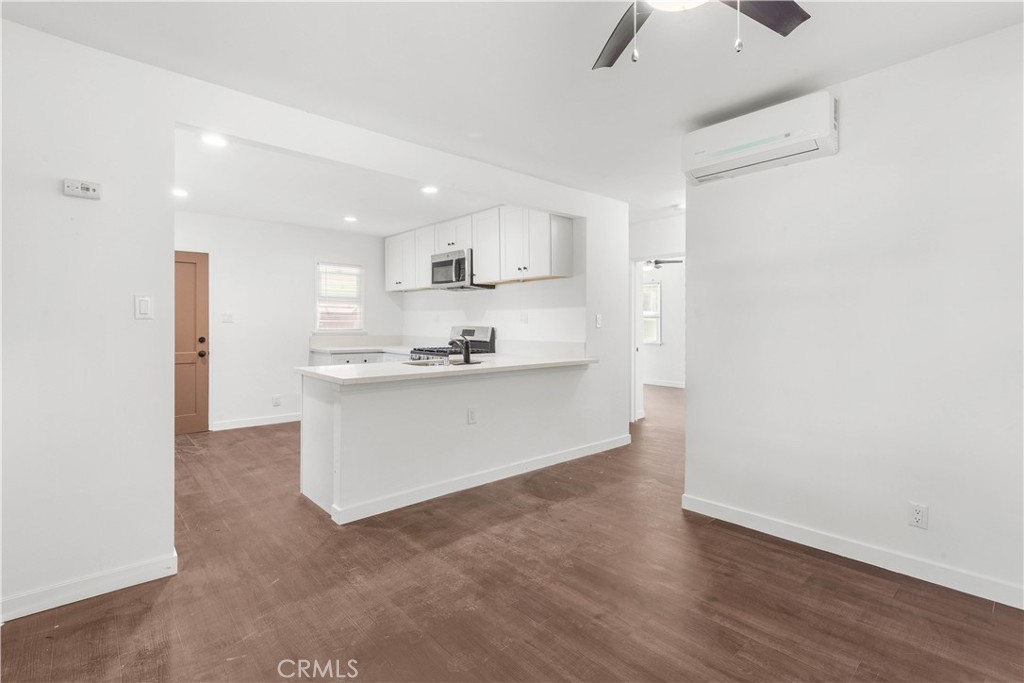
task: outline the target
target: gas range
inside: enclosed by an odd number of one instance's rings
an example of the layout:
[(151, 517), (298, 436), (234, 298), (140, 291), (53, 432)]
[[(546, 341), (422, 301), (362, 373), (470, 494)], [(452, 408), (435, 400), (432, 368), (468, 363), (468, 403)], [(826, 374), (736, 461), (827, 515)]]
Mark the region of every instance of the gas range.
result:
[(451, 328), (449, 346), (430, 346), (416, 347), (411, 350), (410, 360), (423, 360), (461, 354), (461, 349), (458, 345), (463, 337), (469, 341), (470, 355), (475, 356), (495, 353), (495, 331), (493, 327), (477, 326), (455, 326)]

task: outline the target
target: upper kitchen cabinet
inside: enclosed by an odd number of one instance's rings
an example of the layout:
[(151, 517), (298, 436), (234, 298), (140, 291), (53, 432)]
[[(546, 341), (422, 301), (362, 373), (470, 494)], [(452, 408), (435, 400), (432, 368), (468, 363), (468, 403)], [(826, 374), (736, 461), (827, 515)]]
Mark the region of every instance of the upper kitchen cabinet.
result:
[(541, 211), (503, 205), (500, 209), (500, 276), (502, 281), (508, 281), (570, 276), (572, 272), (573, 249), (572, 242), (572, 219)]
[(436, 253), (441, 253), (472, 248), (474, 246), (472, 240), (473, 232), (471, 215), (440, 223), (435, 226), (436, 234)]
[(416, 264), (417, 254), (416, 231), (391, 236), (385, 239), (385, 290), (390, 291), (404, 291), (416, 288)]
[(437, 252), (435, 248), (436, 234), (435, 226), (427, 226), (414, 231), (416, 245), (414, 286), (418, 289), (431, 288), (431, 257)]
[(501, 281), (500, 236), (500, 225), (499, 208), (494, 208), (472, 215), (472, 222), (473, 263), (474, 281), (485, 284), (495, 283)]

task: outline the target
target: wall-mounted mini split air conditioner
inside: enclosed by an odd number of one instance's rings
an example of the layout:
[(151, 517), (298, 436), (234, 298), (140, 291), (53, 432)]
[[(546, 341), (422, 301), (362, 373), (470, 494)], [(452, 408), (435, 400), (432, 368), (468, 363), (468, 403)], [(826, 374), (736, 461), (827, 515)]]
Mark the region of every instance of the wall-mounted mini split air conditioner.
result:
[(822, 91), (691, 132), (683, 138), (683, 171), (692, 183), (699, 184), (838, 153), (837, 100), (830, 93)]

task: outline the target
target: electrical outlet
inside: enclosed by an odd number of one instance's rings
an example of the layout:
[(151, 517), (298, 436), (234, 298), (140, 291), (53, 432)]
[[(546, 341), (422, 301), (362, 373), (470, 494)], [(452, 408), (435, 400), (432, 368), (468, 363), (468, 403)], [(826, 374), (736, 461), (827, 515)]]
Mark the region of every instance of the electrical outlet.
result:
[(529, 314), (527, 311), (523, 310), (520, 315), (520, 320), (521, 324), (528, 324), (529, 320)]
[(924, 529), (928, 529), (928, 506), (911, 502), (908, 505), (908, 525)]
[(601, 314), (595, 314), (595, 327), (597, 328), (601, 328), (603, 323), (603, 318)]
[(475, 408), (467, 408), (466, 415), (466, 419), (467, 425), (473, 425), (477, 423), (477, 416)]
[(272, 406), (273, 406), (277, 407), (281, 405), (281, 395), (277, 394), (273, 394), (271, 398), (272, 402)]

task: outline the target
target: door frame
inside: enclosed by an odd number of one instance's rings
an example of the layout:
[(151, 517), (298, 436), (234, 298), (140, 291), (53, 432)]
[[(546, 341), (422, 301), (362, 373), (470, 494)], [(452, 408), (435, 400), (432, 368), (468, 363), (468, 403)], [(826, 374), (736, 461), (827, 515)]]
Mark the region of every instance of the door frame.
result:
[[(196, 363), (206, 366), (201, 382), (197, 382), (202, 388), (197, 387), (197, 415), (201, 415), (205, 418), (201, 429), (184, 429), (179, 433), (178, 414), (174, 415), (174, 435), (209, 431), (210, 421), (209, 409), (210, 403), (210, 369), (209, 365), (210, 333), (210, 255), (205, 252), (175, 249), (174, 254), (175, 264), (193, 262), (205, 277), (206, 297), (196, 297), (196, 316), (197, 320), (196, 333), (197, 338), (206, 338), (204, 343), (196, 342), (197, 348), (195, 352), (198, 357), (200, 351), (205, 351), (205, 358), (197, 357)], [(178, 314), (177, 285), (177, 273), (175, 268), (174, 320), (176, 324)], [(175, 365), (177, 365), (176, 334), (176, 326), (172, 335), (172, 342), (175, 346)], [(176, 402), (178, 388), (176, 378), (173, 389)]]
[(655, 259), (663, 259), (686, 258), (686, 252), (671, 252), (639, 258), (631, 259), (630, 277), (631, 343), (631, 410), (630, 421), (633, 422), (645, 418), (643, 386), (643, 378), (638, 366), (642, 332), (642, 300), (643, 266), (644, 262)]

